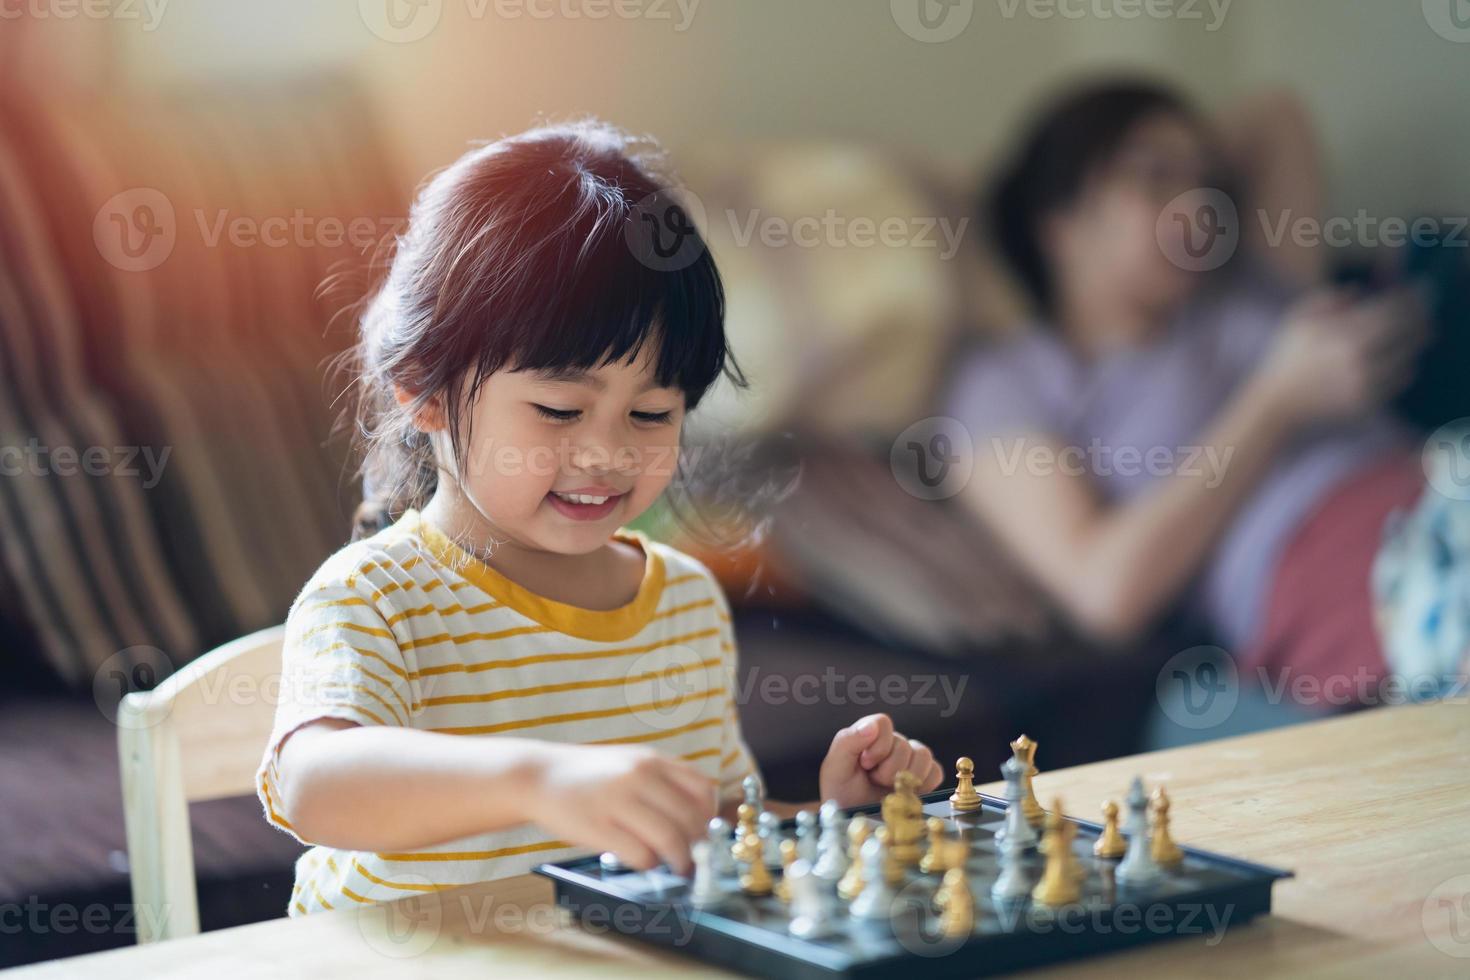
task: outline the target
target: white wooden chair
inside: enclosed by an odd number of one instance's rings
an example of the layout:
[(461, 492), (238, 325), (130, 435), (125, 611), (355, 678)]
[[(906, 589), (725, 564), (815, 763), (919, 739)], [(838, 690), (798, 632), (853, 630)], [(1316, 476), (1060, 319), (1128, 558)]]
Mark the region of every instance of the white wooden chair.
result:
[(150, 691), (126, 694), (118, 708), (119, 755), (132, 894), (140, 943), (193, 935), (200, 931), (188, 803), (255, 792), (254, 777), (273, 725), (285, 628), (278, 625), (232, 641), (194, 660)]

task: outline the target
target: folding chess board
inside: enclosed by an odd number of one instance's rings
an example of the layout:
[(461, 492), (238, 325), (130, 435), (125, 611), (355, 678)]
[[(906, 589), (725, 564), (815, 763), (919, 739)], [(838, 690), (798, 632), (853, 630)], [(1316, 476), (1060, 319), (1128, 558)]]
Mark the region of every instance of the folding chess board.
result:
[[(1221, 934), (1271, 910), (1272, 885), (1291, 873), (1183, 846), (1184, 861), (1149, 886), (1131, 886), (1115, 881), (1116, 861), (1095, 858), (1092, 846), (1103, 827), (1077, 819), (1073, 848), (1085, 877), (1078, 903), (1051, 909), (1028, 900), (997, 905), (988, 892), (1001, 870), (995, 837), (1008, 803), (983, 795), (981, 810), (956, 814), (943, 791), (924, 797), (924, 815), (945, 819), (948, 831), (969, 841), (968, 876), (975, 903), (974, 929), (967, 939), (943, 937), (931, 902), (941, 878), (908, 870), (889, 922), (849, 918), (845, 903), (833, 897), (836, 927), (829, 938), (802, 941), (789, 934), (790, 912), (778, 897), (745, 897), (731, 880), (729, 901), (713, 909), (694, 909), (687, 899), (690, 882), (665, 870), (605, 872), (596, 856), (536, 869), (554, 881), (558, 903), (594, 930), (624, 933), (742, 973), (775, 978), (888, 978), (981, 976), (1016, 970), (1169, 938), (1195, 943), (1203, 956)], [(1033, 880), (1040, 877), (1045, 858), (1032, 852), (1024, 858)], [(874, 813), (869, 806), (852, 813)]]

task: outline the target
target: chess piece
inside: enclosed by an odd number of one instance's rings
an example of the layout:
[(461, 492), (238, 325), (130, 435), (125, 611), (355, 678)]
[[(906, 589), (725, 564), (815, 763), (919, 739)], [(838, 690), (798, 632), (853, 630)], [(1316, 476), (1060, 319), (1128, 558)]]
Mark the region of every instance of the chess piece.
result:
[(795, 819), (798, 857), (811, 862), (815, 862), (817, 855), (817, 817), (815, 813), (809, 810), (804, 810), (797, 813)]
[(882, 802), (881, 813), (888, 835), (888, 845), (892, 858), (902, 866), (910, 866), (919, 862), (922, 853), (919, 843), (924, 833), (922, 803), (917, 794), (918, 778), (909, 771), (900, 771), (895, 777), (894, 792), (886, 796)]
[(707, 840), (711, 849), (710, 865), (712, 873), (718, 876), (727, 876), (735, 874), (737, 870), (731, 852), (730, 834), (731, 830), (729, 823), (722, 818), (716, 817), (711, 820), (707, 827)]
[(1128, 809), (1123, 828), (1124, 834), (1130, 838), (1147, 832), (1146, 814), (1147, 796), (1141, 777), (1135, 777), (1130, 785), (1129, 793), (1125, 799), (1125, 804)]
[(860, 895), (865, 886), (864, 866), (861, 857), (862, 849), (872, 833), (872, 821), (863, 816), (857, 816), (848, 822), (848, 868), (838, 883), (837, 890), (839, 896), (850, 902)]
[(1038, 772), (1035, 763), (1037, 743), (1023, 734), (1010, 744), (1016, 759), (1024, 765), (1023, 787), (1024, 791), (1022, 805), (1027, 821), (1035, 828), (1039, 828), (1044, 820), (1045, 812), (1036, 796), (1033, 784), (1033, 778)]
[[(734, 835), (734, 839), (730, 849), (732, 860), (739, 865), (744, 865), (760, 859), (763, 852), (753, 809), (749, 804), (741, 804), (737, 811), (737, 824)], [(747, 842), (753, 839), (757, 842), (757, 849), (752, 853)]]
[(829, 800), (822, 805), (819, 815), (821, 830), (817, 846), (818, 856), (812, 872), (823, 883), (835, 884), (848, 869), (846, 845), (847, 821), (836, 801)]
[(601, 869), (604, 873), (621, 873), (630, 871), (632, 869), (622, 862), (620, 858), (613, 852), (604, 852), (600, 855), (599, 862)]
[(737, 809), (737, 821), (735, 829), (735, 839), (738, 843), (750, 834), (758, 832), (757, 815), (759, 811), (752, 805), (748, 803), (742, 803)]
[(960, 813), (974, 812), (982, 808), (982, 801), (974, 786), (974, 763), (969, 757), (962, 757), (957, 760), (956, 767), (957, 787), (949, 801), (953, 810)]
[(905, 876), (905, 864), (896, 856), (892, 843), (892, 838), (887, 827), (880, 825), (874, 832), (874, 836), (878, 838), (883, 847), (883, 858), (881, 866), (884, 881), (889, 886), (896, 889), (903, 884)]
[(780, 842), (780, 854), (782, 870), (782, 877), (775, 885), (774, 890), (777, 897), (784, 903), (790, 903), (789, 879), (788, 877), (790, 869), (798, 858), (798, 845), (796, 841), (791, 839), (785, 839)]
[(764, 800), (759, 778), (754, 775), (748, 775), (742, 782), (742, 788), (744, 796), (744, 804), (749, 805), (757, 815), (764, 810)]
[[(941, 887), (936, 893), (936, 907), (940, 908), (939, 929), (943, 937), (955, 939), (967, 937), (973, 932), (975, 912), (974, 899), (963, 867), (955, 867), (946, 872)], [(944, 896), (941, 903), (940, 895)]]
[(743, 851), (753, 858), (747, 862), (748, 869), (740, 878), (740, 887), (745, 894), (756, 897), (770, 895), (774, 886), (773, 879), (765, 863), (761, 858), (762, 845), (758, 834), (749, 834), (743, 842)]
[(802, 939), (820, 939), (831, 934), (834, 926), (832, 902), (820, 879), (816, 877), (811, 863), (799, 858), (787, 871), (785, 878), (789, 890), (791, 918), (788, 929), (792, 935)]
[(1032, 888), (1029, 872), (1024, 857), (1026, 848), (1014, 835), (1001, 845), (1000, 857), (1002, 864), (1002, 871), (993, 884), (991, 890), (992, 898), (998, 903), (1017, 902), (1025, 899), (1030, 895)]
[(1151, 856), (1156, 864), (1164, 868), (1176, 867), (1183, 861), (1183, 853), (1171, 837), (1169, 819), (1170, 801), (1163, 786), (1159, 786), (1152, 793), (1150, 812), (1151, 818)]
[(715, 872), (713, 865), (716, 855), (724, 851), (723, 839), (717, 847), (708, 840), (694, 842), (691, 849), (694, 866), (693, 878), (689, 895), (689, 902), (696, 908), (710, 908), (723, 904), (728, 897)]
[(885, 873), (885, 863), (891, 860), (885, 829), (880, 827), (863, 844), (860, 856), (863, 872), (864, 884), (860, 893), (852, 902), (850, 913), (854, 918), (870, 920), (886, 920), (892, 917), (896, 893)]
[(919, 870), (926, 874), (945, 874), (948, 869), (948, 856), (944, 821), (936, 817), (927, 819), (928, 849), (919, 865)]
[(1113, 860), (1122, 858), (1126, 851), (1126, 842), (1119, 830), (1119, 809), (1116, 802), (1109, 800), (1103, 804), (1104, 827), (1093, 847), (1093, 854), (1099, 858)]
[(1127, 826), (1141, 828), (1130, 832), (1125, 855), (1115, 871), (1115, 879), (1118, 883), (1130, 886), (1145, 886), (1154, 882), (1161, 876), (1161, 870), (1152, 857), (1151, 837), (1145, 813), (1148, 801), (1143, 794), (1141, 780), (1136, 779), (1127, 799), (1129, 810)]
[(758, 834), (762, 842), (762, 853), (765, 864), (770, 868), (781, 868), (781, 855), (780, 846), (782, 841), (781, 820), (776, 814), (770, 811), (762, 811), (758, 818)]
[(1032, 893), (1033, 901), (1046, 906), (1056, 907), (1077, 902), (1081, 895), (1072, 844), (1076, 827), (1062, 816), (1061, 800), (1057, 800), (1046, 818), (1045, 847), (1046, 860), (1043, 873)]
[(995, 834), (997, 844), (1015, 843), (1017, 853), (1033, 848), (1037, 842), (1037, 833), (1025, 816), (1023, 801), (1025, 793), (1023, 782), (1026, 767), (1019, 757), (1013, 756), (1000, 767), (1006, 783), (1006, 798), (1008, 802), (1003, 825)]

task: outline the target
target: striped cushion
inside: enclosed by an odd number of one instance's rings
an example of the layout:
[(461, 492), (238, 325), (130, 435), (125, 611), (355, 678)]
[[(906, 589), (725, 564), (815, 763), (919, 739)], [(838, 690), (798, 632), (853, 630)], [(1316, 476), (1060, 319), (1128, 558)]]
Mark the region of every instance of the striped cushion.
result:
[[(175, 666), (222, 641), (282, 619), (301, 582), (347, 535), (354, 491), (340, 441), (329, 441), (333, 412), (322, 378), (323, 364), (351, 339), (349, 319), (328, 331), (332, 308), (314, 295), (325, 277), (345, 261), (348, 279), (362, 281), (360, 251), (320, 236), (322, 218), (365, 219), (375, 229), (390, 228), (401, 204), (356, 92), (343, 83), (319, 82), (287, 90), (205, 94), (149, 106), (130, 99), (128, 117), (77, 105), (42, 111), (13, 99), (0, 107), (0, 300), (0, 446), (91, 447), (108, 474), (28, 472), (0, 479), (0, 621), (5, 656), (23, 656), (25, 637), (65, 682), (83, 688), (113, 655), (141, 646), (159, 648)], [(121, 233), (142, 245), (137, 223), (175, 229), (172, 252), (128, 254)], [(287, 234), (280, 246), (212, 236), (221, 218)]]

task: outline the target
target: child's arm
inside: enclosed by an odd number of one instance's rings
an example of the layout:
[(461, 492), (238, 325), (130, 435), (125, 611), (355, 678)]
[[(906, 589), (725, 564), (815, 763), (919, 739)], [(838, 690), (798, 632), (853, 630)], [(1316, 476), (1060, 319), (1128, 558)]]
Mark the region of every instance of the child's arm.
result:
[(567, 745), (528, 739), (443, 734), (393, 726), (362, 726), (341, 719), (323, 718), (301, 726), (281, 745), (278, 764), (284, 811), (296, 833), (305, 840), (345, 849), (393, 852), (416, 849), (530, 822), (575, 846), (614, 851), (630, 866), (649, 869), (664, 861), (679, 872), (689, 870), (689, 843), (702, 836), (715, 810), (714, 784), (693, 766), (643, 747)]

